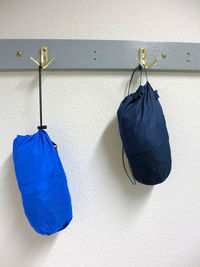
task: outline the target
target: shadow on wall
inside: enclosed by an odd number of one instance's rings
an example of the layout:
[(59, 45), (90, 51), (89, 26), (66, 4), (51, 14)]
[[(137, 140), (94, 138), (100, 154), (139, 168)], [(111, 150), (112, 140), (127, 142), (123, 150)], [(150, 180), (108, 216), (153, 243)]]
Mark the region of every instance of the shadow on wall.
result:
[[(140, 184), (137, 180), (135, 186), (130, 182), (128, 177), (127, 177), (123, 168), (122, 159), (122, 144), (119, 132), (118, 125), (117, 117), (115, 117), (109, 124), (104, 131), (100, 140), (98, 148), (102, 147), (103, 157), (105, 161), (105, 165), (107, 165), (107, 169), (113, 174), (109, 176), (109, 178), (113, 180), (110, 181), (112, 187), (116, 187), (120, 195), (120, 199), (121, 211), (123, 214), (124, 219), (129, 221), (131, 216), (130, 224), (134, 218), (136, 218), (144, 207), (152, 191), (153, 187), (151, 186)], [(108, 180), (108, 175), (106, 178)], [(126, 169), (129, 170), (129, 168)]]
[[(40, 267), (42, 262), (46, 257), (48, 252), (51, 248), (56, 238), (56, 234), (51, 236), (43, 236), (35, 232), (35, 231), (30, 225), (24, 213), (22, 204), (20, 191), (19, 191), (14, 169), (13, 159), (11, 154), (4, 165), (3, 168), (3, 176), (1, 176), (0, 185), (3, 191), (3, 195), (0, 196), (1, 200), (1, 205), (0, 203), (1, 210), (5, 210), (4, 215), (1, 220), (1, 224), (4, 228), (0, 243), (1, 250), (0, 254), (3, 253), (3, 255), (0, 255), (0, 265), (5, 267), (8, 266), (22, 267), (25, 266), (38, 266), (38, 262), (40, 262)], [(6, 258), (8, 262), (5, 262)], [(1, 262), (3, 260), (5, 261)]]

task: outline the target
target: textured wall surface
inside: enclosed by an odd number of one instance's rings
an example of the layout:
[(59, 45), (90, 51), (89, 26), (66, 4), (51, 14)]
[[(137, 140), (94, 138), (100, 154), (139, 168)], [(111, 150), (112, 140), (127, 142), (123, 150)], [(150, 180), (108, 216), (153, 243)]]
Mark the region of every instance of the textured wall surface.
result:
[[(0, 267), (65, 267), (183, 267), (200, 267), (200, 261), (200, 179), (199, 175), (200, 149), (199, 137), (200, 133), (200, 78), (198, 73), (149, 73), (149, 79), (154, 89), (158, 90), (165, 115), (170, 136), (173, 164), (171, 175), (163, 184), (154, 187), (137, 184), (134, 188), (124, 174), (121, 159), (121, 144), (115, 112), (124, 96), (130, 72), (66, 72), (47, 72), (43, 74), (44, 112), (44, 121), (48, 126), (48, 134), (58, 145), (59, 153), (68, 177), (68, 182), (72, 199), (74, 218), (70, 225), (63, 231), (51, 236), (40, 236), (30, 226), (24, 214), (13, 167), (12, 154), (12, 143), (17, 134), (33, 134), (38, 124), (38, 72), (0, 73), (0, 225)], [(94, 0), (20, 1), (0, 0), (0, 38), (76, 38), (99, 39), (127, 39), (132, 40), (200, 42), (200, 18), (199, 14), (200, 4), (199, 0), (162, 0), (143, 1), (135, 0)], [(139, 82), (136, 78), (133, 90), (137, 88)]]

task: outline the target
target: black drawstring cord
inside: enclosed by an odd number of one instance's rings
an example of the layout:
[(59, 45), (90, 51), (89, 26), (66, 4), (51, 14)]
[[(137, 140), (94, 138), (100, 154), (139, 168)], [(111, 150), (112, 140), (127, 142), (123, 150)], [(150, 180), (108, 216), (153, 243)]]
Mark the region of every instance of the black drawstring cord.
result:
[[(43, 125), (42, 120), (42, 92), (41, 77), (41, 73), (42, 67), (40, 63), (38, 70), (39, 70), (39, 103), (40, 119), (40, 126), (36, 127), (39, 129), (47, 129), (47, 126), (45, 125)], [(56, 150), (57, 150), (57, 145), (52, 141), (51, 141)]]
[(39, 129), (47, 129), (47, 126), (42, 124), (42, 92), (41, 77), (41, 71), (42, 67), (40, 63), (38, 70), (39, 70), (39, 102), (40, 118), (40, 126), (36, 127)]
[[(122, 162), (124, 170), (131, 183), (134, 185), (136, 185), (136, 181), (131, 169), (129, 161), (128, 160), (129, 166), (129, 171), (131, 172), (133, 179), (132, 179), (128, 173), (127, 168), (126, 170), (125, 160), (124, 155), (125, 157), (125, 151), (123, 145), (122, 146)], [(130, 94), (130, 90), (133, 77), (136, 71), (141, 71), (142, 73), (142, 69), (141, 65), (138, 65), (135, 69), (134, 67), (129, 83), (127, 96)], [(140, 84), (141, 82), (141, 75), (140, 77)]]

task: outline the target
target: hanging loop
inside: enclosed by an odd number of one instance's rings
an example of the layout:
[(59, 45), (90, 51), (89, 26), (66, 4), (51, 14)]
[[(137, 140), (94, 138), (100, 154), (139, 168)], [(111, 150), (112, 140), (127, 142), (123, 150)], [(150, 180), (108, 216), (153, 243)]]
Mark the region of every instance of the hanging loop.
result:
[(146, 78), (146, 82), (148, 82), (147, 69), (148, 68), (142, 68), (141, 66), (140, 71), (140, 85), (141, 85), (143, 70), (144, 70)]
[(41, 75), (41, 71), (42, 67), (40, 63), (38, 68), (39, 74), (39, 105), (40, 121), (40, 126), (36, 127), (39, 129), (47, 129), (47, 126), (45, 125), (43, 125), (42, 118), (42, 90)]
[(41, 70), (44, 69), (51, 64), (55, 57), (53, 57), (49, 62), (48, 59), (48, 47), (46, 46), (42, 46), (40, 49), (40, 63), (32, 57), (29, 58), (38, 66), (39, 76), (39, 104), (40, 122), (40, 126), (36, 127), (39, 129), (47, 129), (47, 126), (42, 124), (42, 92), (41, 75)]
[(133, 69), (130, 80), (129, 79), (128, 91), (127, 95), (131, 94), (130, 93), (130, 90), (133, 78), (136, 71), (141, 71), (142, 69), (141, 65), (139, 65)]

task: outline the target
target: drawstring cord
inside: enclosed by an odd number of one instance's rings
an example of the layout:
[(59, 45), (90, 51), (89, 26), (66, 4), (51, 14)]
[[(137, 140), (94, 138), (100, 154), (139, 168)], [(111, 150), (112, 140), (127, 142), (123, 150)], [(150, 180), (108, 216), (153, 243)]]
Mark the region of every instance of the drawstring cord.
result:
[[(42, 116), (42, 88), (41, 77), (41, 73), (42, 67), (40, 63), (38, 70), (39, 72), (39, 106), (40, 122), (40, 126), (36, 127), (39, 129), (47, 129), (47, 126), (45, 125), (43, 125)], [(57, 150), (57, 145), (52, 141), (51, 141), (56, 150)]]
[[(136, 180), (132, 172), (132, 171), (129, 161), (128, 162), (129, 166), (129, 170), (133, 178), (132, 179), (128, 172), (126, 167), (125, 160), (125, 151), (123, 145), (122, 146), (122, 162), (124, 170), (131, 183), (134, 185), (136, 185)], [(142, 69), (141, 65), (138, 65), (137, 67), (133, 69), (131, 77), (129, 83), (128, 89), (127, 96), (130, 94), (130, 90), (132, 82), (134, 75), (137, 72), (135, 71), (140, 71), (140, 84), (141, 86), (141, 82), (143, 67)], [(146, 81), (148, 81), (147, 72), (146, 68), (144, 68), (146, 77)]]
[(39, 105), (40, 121), (40, 126), (36, 127), (39, 129), (47, 129), (47, 126), (42, 124), (42, 92), (41, 77), (41, 71), (42, 67), (40, 63), (38, 70), (39, 72)]
[(142, 68), (139, 64), (135, 69), (134, 67), (129, 83), (127, 96), (128, 95), (130, 94), (130, 90), (133, 77), (136, 71), (143, 69)]
[[(144, 66), (144, 70), (146, 78), (146, 82), (148, 82), (147, 70)], [(143, 70), (143, 68), (141, 68), (140, 75), (140, 84), (141, 86), (141, 81)]]
[(130, 164), (128, 161), (129, 165), (129, 171), (131, 172), (133, 179), (132, 179), (128, 173), (127, 168), (126, 170), (125, 160), (125, 156), (124, 158), (125, 154), (125, 153), (123, 145), (122, 146), (122, 161), (124, 170), (131, 183), (134, 185), (136, 185), (136, 181), (134, 176), (133, 175), (130, 165)]

